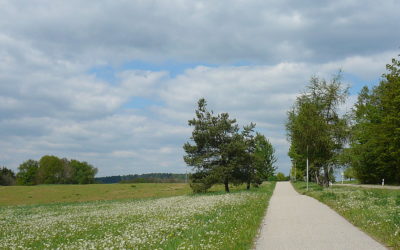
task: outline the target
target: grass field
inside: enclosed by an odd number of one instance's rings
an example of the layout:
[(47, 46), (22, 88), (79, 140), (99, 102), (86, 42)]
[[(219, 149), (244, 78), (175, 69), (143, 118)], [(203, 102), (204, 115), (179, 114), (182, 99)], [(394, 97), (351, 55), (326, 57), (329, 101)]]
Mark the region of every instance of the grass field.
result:
[(134, 198), (164, 197), (187, 194), (191, 192), (191, 190), (188, 184), (182, 183), (137, 183), (133, 184), (101, 184), (79, 185), (49, 185), (27, 186), (0, 186), (0, 205), (18, 205), (41, 204), (60, 202), (77, 202), (103, 200), (129, 199)]
[(340, 187), (336, 186), (329, 188), (323, 188), (315, 184), (310, 184), (308, 193), (306, 190), (306, 184), (303, 182), (292, 183), (297, 191), (315, 198), (326, 204), (335, 210), (356, 226), (360, 228), (379, 241), (388, 246), (394, 249), (400, 249), (400, 190), (371, 189), (352, 187)]
[[(68, 249), (102, 249), (107, 248), (150, 249), (247, 249), (251, 248), (273, 190), (275, 183), (265, 183), (260, 188), (249, 191), (236, 190), (229, 194), (217, 191), (202, 195), (184, 195), (164, 198), (150, 199), (129, 199), (113, 201), (97, 201), (20, 206), (6, 206), (0, 207), (0, 249), (32, 248), (39, 249), (47, 248)], [(182, 190), (172, 190), (172, 193), (184, 191)]]
[[(15, 205), (22, 205), (41, 204), (67, 202), (79, 202), (105, 200), (135, 199), (148, 198), (155, 198), (191, 194), (192, 192), (188, 184), (184, 183), (137, 183), (133, 184), (100, 184), (78, 185), (48, 185), (26, 186), (0, 186), (0, 206)], [(223, 185), (214, 185), (210, 190), (211, 192), (216, 191), (223, 191)], [(239, 190), (244, 188), (244, 186), (232, 186), (231, 190)]]
[[(349, 181), (351, 180), (345, 180), (347, 181), (343, 181), (343, 185), (344, 184), (359, 184), (359, 181), (357, 180), (353, 180)], [(335, 184), (342, 184), (342, 182), (342, 181), (338, 180), (340, 181), (336, 181)]]

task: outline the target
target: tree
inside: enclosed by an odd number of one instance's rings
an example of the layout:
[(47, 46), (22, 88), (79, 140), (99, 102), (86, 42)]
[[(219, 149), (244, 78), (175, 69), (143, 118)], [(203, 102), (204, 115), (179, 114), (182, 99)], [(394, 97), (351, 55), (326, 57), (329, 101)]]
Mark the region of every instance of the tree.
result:
[(192, 143), (186, 142), (183, 147), (186, 153), (184, 159), (188, 166), (193, 167), (194, 173), (190, 175), (191, 185), (194, 192), (204, 192), (214, 184), (220, 183), (224, 184), (226, 192), (229, 192), (229, 183), (238, 185), (246, 182), (248, 190), (251, 184), (257, 186), (273, 174), (275, 168), (273, 165), (276, 160), (273, 147), (267, 139), (262, 135), (258, 133), (254, 135), (255, 124), (244, 126), (242, 131), (240, 131), (235, 119), (230, 119), (228, 113), (216, 114), (207, 110), (205, 98), (198, 101), (198, 107), (195, 113), (196, 117), (189, 121), (189, 125), (194, 127), (191, 138)]
[(14, 185), (15, 183), (15, 174), (12, 170), (5, 167), (1, 167), (3, 168), (0, 168), (0, 185), (5, 186)]
[(41, 184), (57, 184), (62, 183), (63, 178), (62, 180), (64, 170), (63, 161), (57, 157), (56, 156), (52, 156), (46, 155), (41, 158), (39, 162), (38, 175), (38, 183)]
[(250, 125), (244, 126), (243, 130), (240, 135), (236, 134), (234, 138), (236, 142), (234, 145), (235, 149), (233, 157), (237, 161), (236, 164), (237, 167), (235, 173), (235, 184), (240, 184), (244, 182), (247, 184), (247, 189), (250, 189), (250, 184), (252, 183), (258, 185), (255, 180), (257, 174), (255, 166), (255, 156), (254, 154), (256, 149), (254, 133), (255, 124), (251, 123)]
[(86, 162), (82, 162), (75, 160), (71, 160), (69, 164), (72, 170), (72, 174), (71, 175), (72, 182), (70, 183), (79, 184), (88, 184), (95, 183), (95, 181), (94, 176), (95, 176), (97, 172), (97, 168), (95, 168)]
[(350, 159), (350, 164), (354, 169), (357, 179), (362, 183), (379, 183), (383, 178), (388, 183), (400, 183), (400, 61), (392, 58), (392, 63), (386, 66), (388, 73), (384, 74), (382, 79), (379, 84), (371, 90), (367, 87), (363, 88), (358, 96), (358, 100), (353, 109), (353, 123), (351, 136)]
[(344, 172), (344, 178), (349, 179), (350, 179), (350, 181), (355, 178), (355, 176), (354, 169), (350, 167), (348, 167)]
[(37, 161), (30, 159), (21, 164), (18, 168), (18, 172), (16, 176), (18, 185), (35, 185), (37, 182), (37, 174), (39, 166), (39, 164)]
[(333, 168), (338, 165), (338, 157), (343, 149), (348, 137), (348, 120), (346, 116), (340, 116), (338, 112), (339, 105), (345, 102), (347, 95), (347, 88), (343, 88), (340, 79), (340, 73), (328, 83), (326, 80), (316, 77), (312, 77), (310, 83), (307, 87), (305, 92), (297, 99), (292, 109), (288, 113), (288, 120), (286, 124), (288, 139), (291, 143), (289, 155), (296, 164), (299, 169), (304, 170), (305, 168), (306, 159), (309, 158), (310, 166), (310, 175), (318, 184), (328, 186), (330, 179), (333, 175)]
[[(225, 113), (214, 115), (214, 113), (207, 110), (205, 98), (198, 101), (198, 108), (195, 113), (196, 117), (188, 122), (190, 126), (194, 127), (191, 138), (194, 144), (185, 143), (183, 147), (187, 155), (184, 156), (184, 160), (188, 165), (193, 167), (195, 173), (190, 176), (193, 189), (205, 191), (215, 183), (223, 183), (225, 187), (225, 191), (229, 193), (229, 183), (234, 180), (237, 161), (236, 153), (239, 149), (234, 145), (238, 145), (240, 141), (237, 134), (239, 130), (235, 119), (230, 119), (229, 114)], [(204, 188), (197, 188), (202, 185)]]
[(293, 165), (291, 169), (290, 176), (291, 176), (293, 181), (303, 181), (304, 179), (305, 174), (303, 170), (298, 168), (294, 166)]
[(253, 179), (254, 183), (258, 185), (264, 181), (268, 180), (269, 177), (273, 175), (276, 168), (274, 165), (277, 160), (275, 156), (275, 150), (272, 145), (269, 141), (263, 134), (257, 133), (255, 139), (254, 161), (253, 166), (254, 164), (255, 173)]
[(287, 181), (287, 177), (281, 172), (278, 172), (276, 176), (278, 182), (279, 181)]

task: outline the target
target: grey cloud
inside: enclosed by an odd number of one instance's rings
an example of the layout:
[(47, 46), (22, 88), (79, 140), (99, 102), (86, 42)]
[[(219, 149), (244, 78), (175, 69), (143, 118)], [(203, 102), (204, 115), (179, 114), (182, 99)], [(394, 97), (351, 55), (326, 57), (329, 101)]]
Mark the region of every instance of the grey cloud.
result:
[(246, 61), (271, 64), (283, 61), (313, 61), (324, 62), (354, 55), (365, 55), (399, 48), (400, 34), (396, 31), (400, 18), (397, 13), (400, 8), (400, 3), (396, 1), (375, 2), (371, 1), (240, 1), (184, 1), (135, 1), (127, 2), (105, 1), (88, 2), (76, 1), (61, 2), (45, 1), (40, 4), (32, 2), (7, 2), (1, 12), (0, 26), (7, 35), (20, 40), (28, 41), (34, 48), (54, 58), (92, 63), (111, 62), (120, 63), (127, 60), (138, 59), (148, 61), (172, 59), (184, 61), (197, 61), (221, 63), (229, 63)]

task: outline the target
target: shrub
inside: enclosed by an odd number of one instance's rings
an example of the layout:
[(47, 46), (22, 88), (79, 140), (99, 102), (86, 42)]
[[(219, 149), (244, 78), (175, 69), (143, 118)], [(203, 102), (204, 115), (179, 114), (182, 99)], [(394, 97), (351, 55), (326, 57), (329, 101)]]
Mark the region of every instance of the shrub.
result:
[(194, 193), (203, 193), (207, 192), (208, 189), (211, 188), (212, 185), (211, 184), (203, 183), (196, 183), (192, 182), (191, 184), (190, 182), (190, 187), (191, 187)]

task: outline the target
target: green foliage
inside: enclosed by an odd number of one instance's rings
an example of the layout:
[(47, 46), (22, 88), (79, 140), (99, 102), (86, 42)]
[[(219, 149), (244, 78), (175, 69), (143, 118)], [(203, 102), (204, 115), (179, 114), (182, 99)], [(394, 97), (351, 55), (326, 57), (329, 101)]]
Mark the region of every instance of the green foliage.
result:
[(305, 172), (307, 156), (309, 158), (311, 179), (322, 185), (328, 186), (332, 176), (333, 168), (339, 165), (338, 157), (344, 146), (348, 137), (348, 120), (346, 116), (340, 116), (338, 112), (339, 105), (345, 102), (347, 95), (347, 88), (343, 88), (341, 83), (340, 74), (335, 77), (329, 83), (325, 80), (316, 77), (312, 77), (310, 83), (307, 87), (306, 91), (297, 99), (291, 111), (288, 112), (288, 119), (286, 126), (288, 138), (291, 144), (290, 146), (289, 155), (296, 164), (297, 169)]
[(383, 178), (386, 183), (400, 183), (400, 61), (392, 58), (392, 64), (387, 65), (388, 73), (384, 74), (378, 86), (371, 90), (364, 86), (358, 97), (358, 100), (353, 110), (353, 123), (351, 141), (350, 157), (349, 161), (355, 172), (356, 177), (363, 183), (380, 183)]
[(260, 184), (264, 181), (268, 180), (268, 177), (273, 175), (276, 169), (274, 164), (277, 160), (275, 156), (275, 150), (272, 145), (269, 141), (263, 134), (257, 133), (255, 139), (255, 143), (254, 162), (253, 164), (255, 171), (254, 181), (258, 184)]
[(30, 159), (21, 164), (18, 168), (17, 179), (17, 184), (20, 185), (35, 185), (37, 182), (37, 174), (39, 167), (39, 162), (38, 162), (34, 160)]
[(49, 184), (55, 184), (62, 183), (63, 172), (63, 161), (57, 157), (55, 156), (50, 156), (46, 155), (41, 158), (39, 162), (38, 177), (38, 183)]
[(351, 180), (355, 178), (355, 173), (353, 168), (352, 167), (348, 167), (344, 172), (344, 178), (349, 179)]
[(279, 181), (287, 181), (288, 179), (282, 172), (278, 172), (276, 175), (276, 180)]
[(69, 173), (71, 173), (69, 177), (69, 183), (80, 184), (87, 184), (94, 183), (94, 177), (98, 170), (86, 162), (82, 162), (75, 160), (71, 160), (69, 164), (70, 168), (73, 170)]
[(305, 175), (306, 175), (304, 170), (302, 169), (300, 169), (294, 166), (292, 166), (291, 170), (290, 175), (293, 181), (304, 181), (304, 179)]
[(255, 124), (251, 123), (240, 132), (235, 119), (230, 119), (229, 114), (225, 113), (215, 115), (212, 111), (208, 111), (205, 99), (198, 100), (198, 107), (195, 113), (196, 117), (189, 121), (189, 126), (194, 126), (191, 138), (192, 143), (186, 142), (183, 147), (186, 153), (184, 160), (188, 166), (192, 166), (195, 173), (190, 176), (190, 180), (192, 184), (193, 190), (202, 192), (215, 184), (219, 183), (224, 184), (226, 192), (229, 192), (229, 184), (232, 183), (237, 185), (246, 182), (249, 189), (251, 184), (258, 185), (264, 181), (274, 170), (273, 164), (276, 160), (274, 156), (274, 150), (272, 146), (266, 138), (260, 134), (254, 135), (254, 130)]
[(235, 119), (230, 119), (227, 113), (219, 114), (215, 116), (212, 111), (210, 113), (206, 108), (206, 102), (203, 98), (198, 101), (198, 108), (196, 111), (196, 118), (189, 120), (189, 125), (194, 127), (191, 139), (194, 143), (194, 146), (188, 142), (184, 144), (183, 148), (187, 154), (184, 156), (184, 160), (189, 166), (193, 166), (195, 171), (199, 174), (191, 175), (191, 181), (195, 183), (224, 183), (228, 193), (229, 191), (229, 182), (233, 181), (234, 176), (235, 158), (235, 148), (232, 144), (237, 143), (237, 133), (239, 129)]
[(17, 174), (17, 183), (20, 185), (51, 184), (87, 184), (94, 183), (95, 181), (94, 177), (98, 170), (86, 162), (82, 162), (75, 160), (69, 160), (65, 158), (61, 159), (55, 156), (50, 156), (46, 155), (41, 158), (39, 162), (33, 160), (29, 160), (23, 163), (18, 167), (19, 171)]
[(395, 200), (395, 204), (398, 206), (400, 206), (400, 194), (398, 194)]
[(4, 186), (8, 186), (16, 184), (15, 183), (15, 173), (11, 170), (5, 167), (1, 167), (3, 168), (0, 168), (0, 185)]
[(194, 193), (203, 193), (207, 192), (207, 190), (211, 188), (212, 185), (209, 183), (191, 182), (190, 185), (191, 188)]

